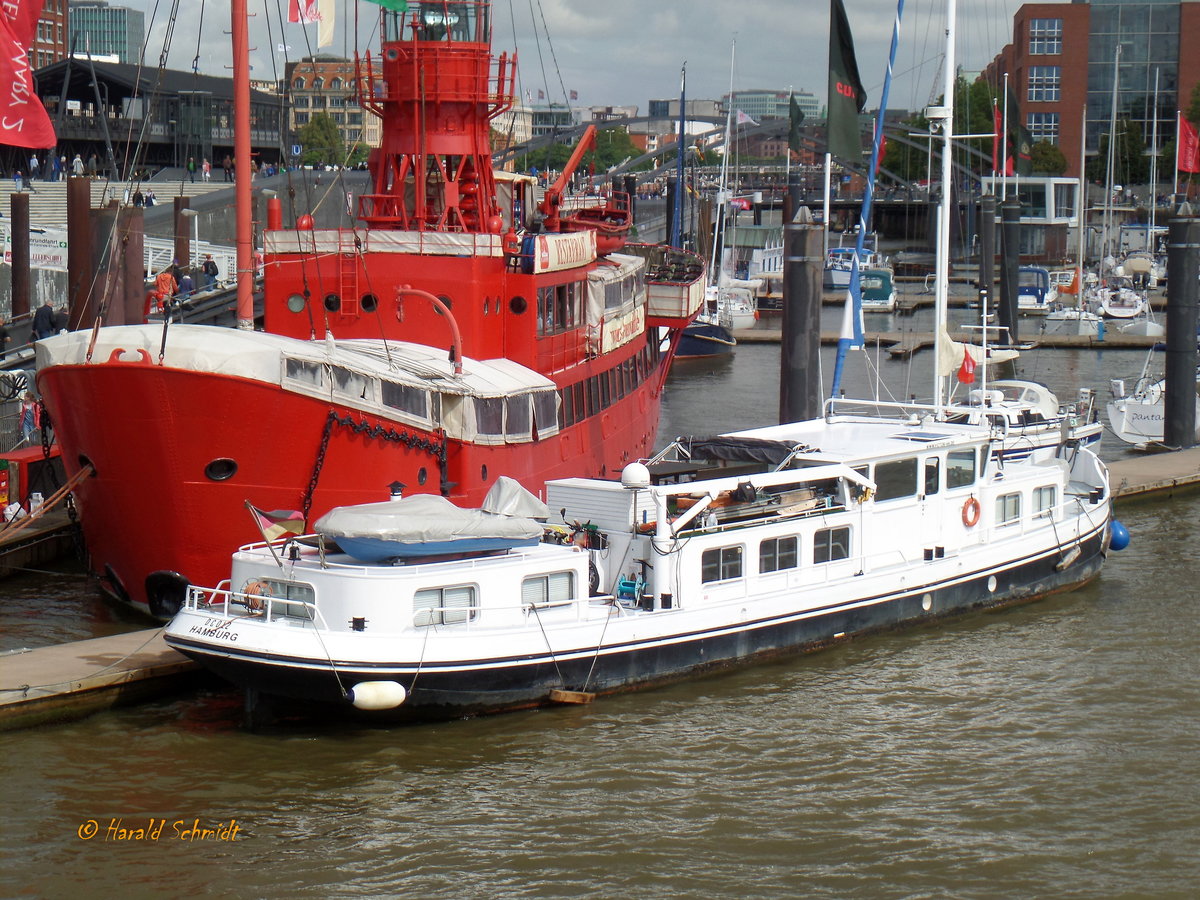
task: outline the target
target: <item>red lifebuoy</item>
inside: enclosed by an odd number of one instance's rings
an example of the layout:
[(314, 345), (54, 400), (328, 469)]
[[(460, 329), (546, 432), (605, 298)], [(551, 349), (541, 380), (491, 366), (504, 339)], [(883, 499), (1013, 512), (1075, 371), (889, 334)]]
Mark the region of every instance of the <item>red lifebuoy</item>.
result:
[(964, 504), (962, 511), (962, 522), (967, 527), (973, 527), (979, 522), (981, 508), (978, 500), (972, 496)]

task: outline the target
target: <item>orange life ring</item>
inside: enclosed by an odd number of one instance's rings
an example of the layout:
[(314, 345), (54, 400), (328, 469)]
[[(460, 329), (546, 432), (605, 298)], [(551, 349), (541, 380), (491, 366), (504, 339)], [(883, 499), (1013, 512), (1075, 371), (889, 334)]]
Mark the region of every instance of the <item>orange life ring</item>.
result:
[(981, 508), (978, 500), (972, 496), (964, 504), (962, 511), (962, 522), (967, 527), (973, 527), (979, 522)]

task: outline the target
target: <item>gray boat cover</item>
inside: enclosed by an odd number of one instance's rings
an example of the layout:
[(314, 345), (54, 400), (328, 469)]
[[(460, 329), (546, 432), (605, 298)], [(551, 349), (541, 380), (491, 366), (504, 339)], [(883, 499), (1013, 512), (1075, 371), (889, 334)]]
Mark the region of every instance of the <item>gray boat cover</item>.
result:
[(485, 498), (480, 509), (488, 512), (505, 515), (526, 517), (545, 521), (549, 515), (548, 507), (544, 503), (509, 476), (499, 476)]
[(411, 544), (484, 538), (523, 541), (540, 538), (543, 526), (529, 517), (500, 514), (481, 509), (462, 509), (441, 496), (421, 494), (388, 501), (334, 508), (316, 521), (315, 532), (330, 538), (367, 538)]

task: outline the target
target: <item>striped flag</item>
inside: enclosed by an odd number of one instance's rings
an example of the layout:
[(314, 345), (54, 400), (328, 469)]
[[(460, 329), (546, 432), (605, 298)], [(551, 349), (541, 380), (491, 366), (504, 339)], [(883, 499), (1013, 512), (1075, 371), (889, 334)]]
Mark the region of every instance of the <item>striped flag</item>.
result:
[(254, 506), (247, 501), (246, 505), (264, 539), (269, 543), (287, 534), (298, 535), (303, 533), (305, 529), (305, 520), (302, 512), (293, 510), (281, 510), (263, 511)]

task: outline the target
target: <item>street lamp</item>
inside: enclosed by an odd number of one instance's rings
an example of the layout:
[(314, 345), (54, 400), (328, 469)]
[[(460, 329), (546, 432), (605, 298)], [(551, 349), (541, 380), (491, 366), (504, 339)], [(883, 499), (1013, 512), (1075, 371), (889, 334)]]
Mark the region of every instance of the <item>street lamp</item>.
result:
[(193, 224), (192, 254), (190, 254), (192, 258), (190, 265), (194, 269), (198, 266), (199, 256), (198, 221), (199, 211), (189, 207), (180, 208), (180, 215), (191, 219)]

